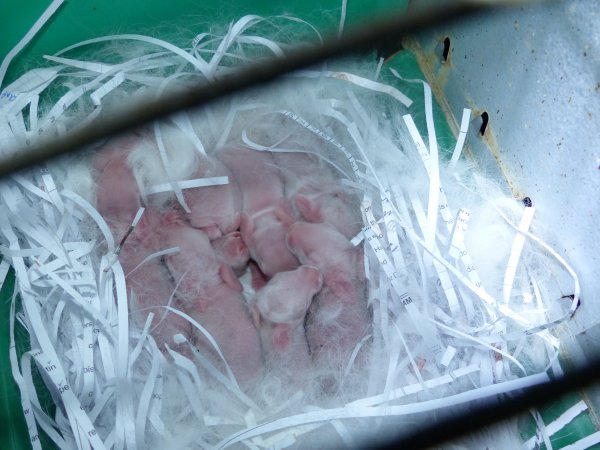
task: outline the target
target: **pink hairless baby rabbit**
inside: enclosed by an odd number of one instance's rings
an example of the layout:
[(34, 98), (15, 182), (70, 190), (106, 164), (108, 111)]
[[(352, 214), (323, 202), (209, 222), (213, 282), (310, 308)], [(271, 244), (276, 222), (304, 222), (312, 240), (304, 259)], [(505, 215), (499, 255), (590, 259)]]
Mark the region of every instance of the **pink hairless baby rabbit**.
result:
[[(164, 307), (169, 306), (179, 309), (178, 300), (173, 298), (174, 288), (171, 277), (159, 259), (144, 260), (156, 250), (144, 244), (144, 236), (136, 232), (128, 236), (118, 254), (126, 277), (127, 288), (130, 295), (130, 306), (134, 320), (143, 325), (150, 311), (154, 314), (151, 331), (160, 349), (164, 351), (163, 343), (174, 346), (173, 335), (182, 334), (188, 338), (192, 335), (189, 323), (179, 316), (169, 311)], [(92, 163), (95, 170), (96, 194), (97, 209), (107, 222), (116, 239), (120, 240), (124, 237), (141, 205), (140, 195), (135, 179), (127, 162), (128, 155), (137, 146), (145, 144), (139, 136), (133, 134), (113, 139), (97, 152)]]
[(359, 343), (369, 332), (369, 315), (364, 290), (364, 274), (361, 248), (353, 247), (346, 237), (329, 225), (298, 222), (291, 226), (287, 238), (287, 243), (290, 249), (302, 263), (317, 267), (323, 275), (323, 287), (317, 295), (310, 308), (306, 325), (307, 338), (311, 354), (317, 367), (331, 370), (334, 378), (324, 381), (331, 389), (350, 362), (352, 352)]
[(218, 157), (232, 172), (239, 186), (242, 196), (242, 209), (241, 230), (242, 238), (249, 250), (252, 258), (258, 265), (263, 273), (270, 277), (281, 271), (291, 270), (299, 265), (296, 257), (290, 252), (285, 243), (285, 236), (289, 227), (293, 222), (292, 211), (285, 198), (283, 183), (271, 154), (238, 147), (227, 147), (218, 152)]
[(304, 328), (305, 317), (314, 296), (321, 288), (323, 279), (321, 273), (316, 267), (308, 266), (301, 266), (294, 270), (285, 272), (279, 272), (257, 291), (252, 307), (252, 314), (260, 335), (263, 352), (268, 370), (285, 377), (285, 383), (296, 382), (302, 378), (312, 366)]
[[(164, 247), (179, 247), (180, 252), (166, 257), (166, 264), (177, 285), (177, 294), (188, 314), (210, 333), (218, 345), (226, 361), (239, 381), (246, 386), (257, 380), (262, 370), (262, 358), (258, 333), (253, 323), (242, 294), (242, 287), (231, 267), (219, 261), (207, 236), (204, 232), (180, 223), (163, 223), (158, 232)], [(216, 364), (221, 364), (216, 352), (202, 333), (197, 328), (194, 332), (196, 346), (211, 353)]]
[(354, 236), (360, 231), (362, 222), (359, 200), (351, 190), (342, 186), (327, 162), (314, 155), (300, 152), (291, 153), (274, 153), (275, 160), (280, 169), (284, 183), (286, 195), (303, 220), (313, 223), (326, 223), (332, 226), (349, 239)]
[(222, 162), (212, 157), (205, 157), (201, 159), (199, 168), (194, 174), (193, 178), (227, 176), (229, 183), (224, 185), (209, 186), (187, 189), (183, 193), (191, 212), (186, 216), (193, 227), (203, 230), (212, 241), (213, 240), (233, 232), (239, 229), (241, 217), (241, 197), (237, 183), (228, 168), (224, 166)]

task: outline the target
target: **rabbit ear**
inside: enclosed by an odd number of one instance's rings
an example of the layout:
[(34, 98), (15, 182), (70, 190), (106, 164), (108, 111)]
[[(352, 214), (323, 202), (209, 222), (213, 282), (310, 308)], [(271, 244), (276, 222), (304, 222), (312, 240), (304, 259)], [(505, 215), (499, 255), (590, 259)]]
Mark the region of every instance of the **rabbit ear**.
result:
[(231, 288), (239, 292), (243, 292), (243, 288), (240, 282), (235, 275), (232, 269), (228, 266), (222, 263), (219, 267), (219, 274), (223, 281)]
[(257, 291), (263, 287), (267, 284), (268, 280), (267, 276), (262, 272), (257, 264), (252, 260), (249, 265), (251, 274), (251, 284), (253, 288)]
[(345, 273), (338, 271), (330, 274), (329, 279), (327, 285), (329, 288), (337, 297), (345, 299), (350, 299), (356, 296), (356, 291), (351, 279)]
[(237, 261), (245, 258), (247, 260), (248, 255), (248, 251), (247, 247), (243, 241), (240, 232), (234, 232), (228, 234), (217, 240), (213, 244), (217, 243), (220, 247), (227, 262), (232, 261)]
[(317, 204), (307, 196), (301, 194), (297, 194), (294, 199), (294, 203), (300, 214), (307, 222), (316, 223), (322, 222), (322, 220), (319, 208)]

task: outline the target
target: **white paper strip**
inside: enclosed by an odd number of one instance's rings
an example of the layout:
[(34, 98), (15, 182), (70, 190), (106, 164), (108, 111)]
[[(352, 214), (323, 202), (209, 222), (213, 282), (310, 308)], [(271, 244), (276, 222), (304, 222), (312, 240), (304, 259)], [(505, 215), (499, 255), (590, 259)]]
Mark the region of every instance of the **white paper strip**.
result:
[(41, 445), (39, 440), (39, 436), (30, 399), (29, 392), (25, 385), (25, 381), (19, 369), (17, 353), (15, 341), (15, 307), (16, 297), (14, 294), (11, 303), (9, 327), (10, 339), (9, 358), (10, 356), (12, 375), (19, 389), (22, 408), (23, 413), (26, 423), (30, 441), (32, 445), (33, 450), (41, 450)]
[(523, 214), (521, 220), (517, 229), (517, 233), (514, 239), (506, 270), (504, 275), (503, 292), (503, 300), (505, 304), (509, 303), (511, 293), (520, 258), (525, 241), (525, 237), (522, 233), (527, 232), (531, 224), (535, 210), (535, 207), (524, 207)]
[(171, 166), (162, 137), (161, 127), (159, 122), (155, 122), (153, 127), (155, 139), (157, 144), (161, 160), (168, 179), (168, 183), (171, 187), (171, 190), (174, 192), (178, 202), (187, 213), (191, 212), (186, 202), (181, 189), (171, 175)]
[(5, 57), (0, 65), (0, 88), (1, 86), (8, 67), (14, 58), (33, 38), (41, 29), (62, 4), (64, 0), (54, 0), (43, 13), (25, 35), (13, 49), (11, 49)]
[[(227, 176), (223, 176), (219, 177), (211, 177), (179, 181), (175, 181), (180, 190), (211, 186), (224, 185), (228, 184), (229, 180)], [(146, 194), (155, 194), (173, 191), (173, 186), (169, 183), (161, 183), (161, 184), (150, 186), (145, 191)]]
[(290, 74), (290, 76), (297, 76), (313, 78), (329, 77), (349, 82), (358, 86), (374, 91), (386, 94), (392, 97), (408, 108), (412, 105), (413, 101), (400, 91), (392, 86), (384, 84), (347, 72), (325, 71), (298, 70)]
[(436, 331), (434, 327), (430, 326), (418, 309), (412, 298), (403, 286), (401, 286), (390, 261), (384, 251), (384, 245), (381, 240), (383, 235), (376, 235), (374, 230), (369, 227), (364, 230), (366, 240), (377, 257), (380, 263), (381, 268), (386, 274), (392, 286), (395, 290), (399, 297), (399, 302), (405, 307), (409, 314), (418, 331), (423, 337), (425, 343), (428, 347), (434, 360), (437, 360), (441, 355), (443, 349)]
[(1, 290), (3, 286), (6, 279), (6, 277), (10, 268), (10, 266), (7, 261), (1, 259), (0, 264), (0, 290)]
[[(559, 417), (545, 427), (546, 432), (550, 437), (566, 426), (580, 414), (586, 410), (587, 410), (587, 404), (582, 400), (581, 400), (572, 406), (566, 411), (562, 413)], [(533, 449), (540, 443), (535, 435), (524, 444), (524, 448)]]
[(115, 89), (121, 84), (125, 81), (125, 76), (123, 72), (120, 72), (112, 78), (107, 82), (90, 94), (90, 97), (95, 106), (100, 106), (101, 104), (102, 98), (111, 92)]
[(339, 39), (342, 36), (345, 23), (346, 19), (347, 4), (347, 0), (342, 0), (342, 3), (340, 16), (340, 20), (338, 28), (338, 32), (337, 34)]
[(448, 165), (449, 169), (454, 169), (461, 155), (467, 135), (470, 119), (471, 114), (471, 110), (466, 107), (463, 111), (459, 133), (455, 147), (450, 161)]
[(599, 443), (600, 443), (600, 430), (574, 443), (561, 448), (561, 450), (586, 450)]
[(346, 419), (366, 417), (393, 416), (402, 416), (435, 410), (495, 396), (499, 394), (518, 390), (550, 381), (546, 374), (542, 373), (468, 391), (443, 398), (402, 405), (388, 405), (377, 407), (348, 406), (340, 408), (316, 411), (283, 418), (236, 433), (216, 444), (216, 449), (223, 449), (249, 438), (290, 427), (340, 419)]
[(336, 147), (344, 154), (348, 161), (356, 178), (361, 179), (361, 172), (357, 164), (355, 159), (347, 149), (333, 138), (308, 122), (298, 115), (290, 111), (282, 110), (280, 113), (296, 122), (318, 136)]

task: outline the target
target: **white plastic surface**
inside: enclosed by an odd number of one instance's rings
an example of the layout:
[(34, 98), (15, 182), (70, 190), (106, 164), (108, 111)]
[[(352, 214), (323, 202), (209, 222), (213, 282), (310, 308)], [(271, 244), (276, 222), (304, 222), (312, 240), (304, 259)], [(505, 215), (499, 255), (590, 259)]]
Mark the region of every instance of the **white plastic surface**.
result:
[[(474, 116), (486, 110), (490, 117), (486, 140), (471, 131), (466, 142), (475, 154), (475, 159), (488, 165), (493, 155), (516, 195), (529, 196), (533, 202), (538, 220), (546, 226), (539, 231), (574, 267), (582, 281), (582, 306), (569, 325), (569, 335), (589, 331), (577, 339), (586, 353), (595, 352), (593, 343), (600, 334), (600, 300), (598, 296), (600, 289), (600, 230), (598, 226), (600, 219), (600, 4), (595, 0), (573, 0), (558, 2), (541, 2), (535, 6), (511, 9), (502, 13), (478, 17), (418, 38), (428, 61), (433, 61), (430, 74), (437, 79), (457, 123), (463, 105), (471, 106)], [(441, 65), (441, 44), (446, 36), (451, 40), (450, 62)], [(564, 295), (572, 294), (564, 284)], [(480, 123), (473, 123), (471, 128), (476, 130)]]

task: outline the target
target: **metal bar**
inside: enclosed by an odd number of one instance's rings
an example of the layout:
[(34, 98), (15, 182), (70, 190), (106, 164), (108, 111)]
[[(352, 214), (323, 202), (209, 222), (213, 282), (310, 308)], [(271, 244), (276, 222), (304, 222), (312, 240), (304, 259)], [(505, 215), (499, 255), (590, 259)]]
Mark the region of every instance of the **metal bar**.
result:
[(538, 407), (572, 391), (581, 389), (599, 381), (600, 377), (600, 359), (596, 359), (587, 365), (573, 370), (562, 377), (549, 382), (534, 386), (506, 397), (502, 403), (498, 404), (470, 405), (458, 412), (454, 412), (440, 419), (438, 423), (420, 427), (411, 425), (415, 430), (395, 440), (377, 448), (377, 450), (398, 449), (424, 449), (438, 446), (443, 443), (474, 432), (479, 429), (510, 417), (533, 407)]

